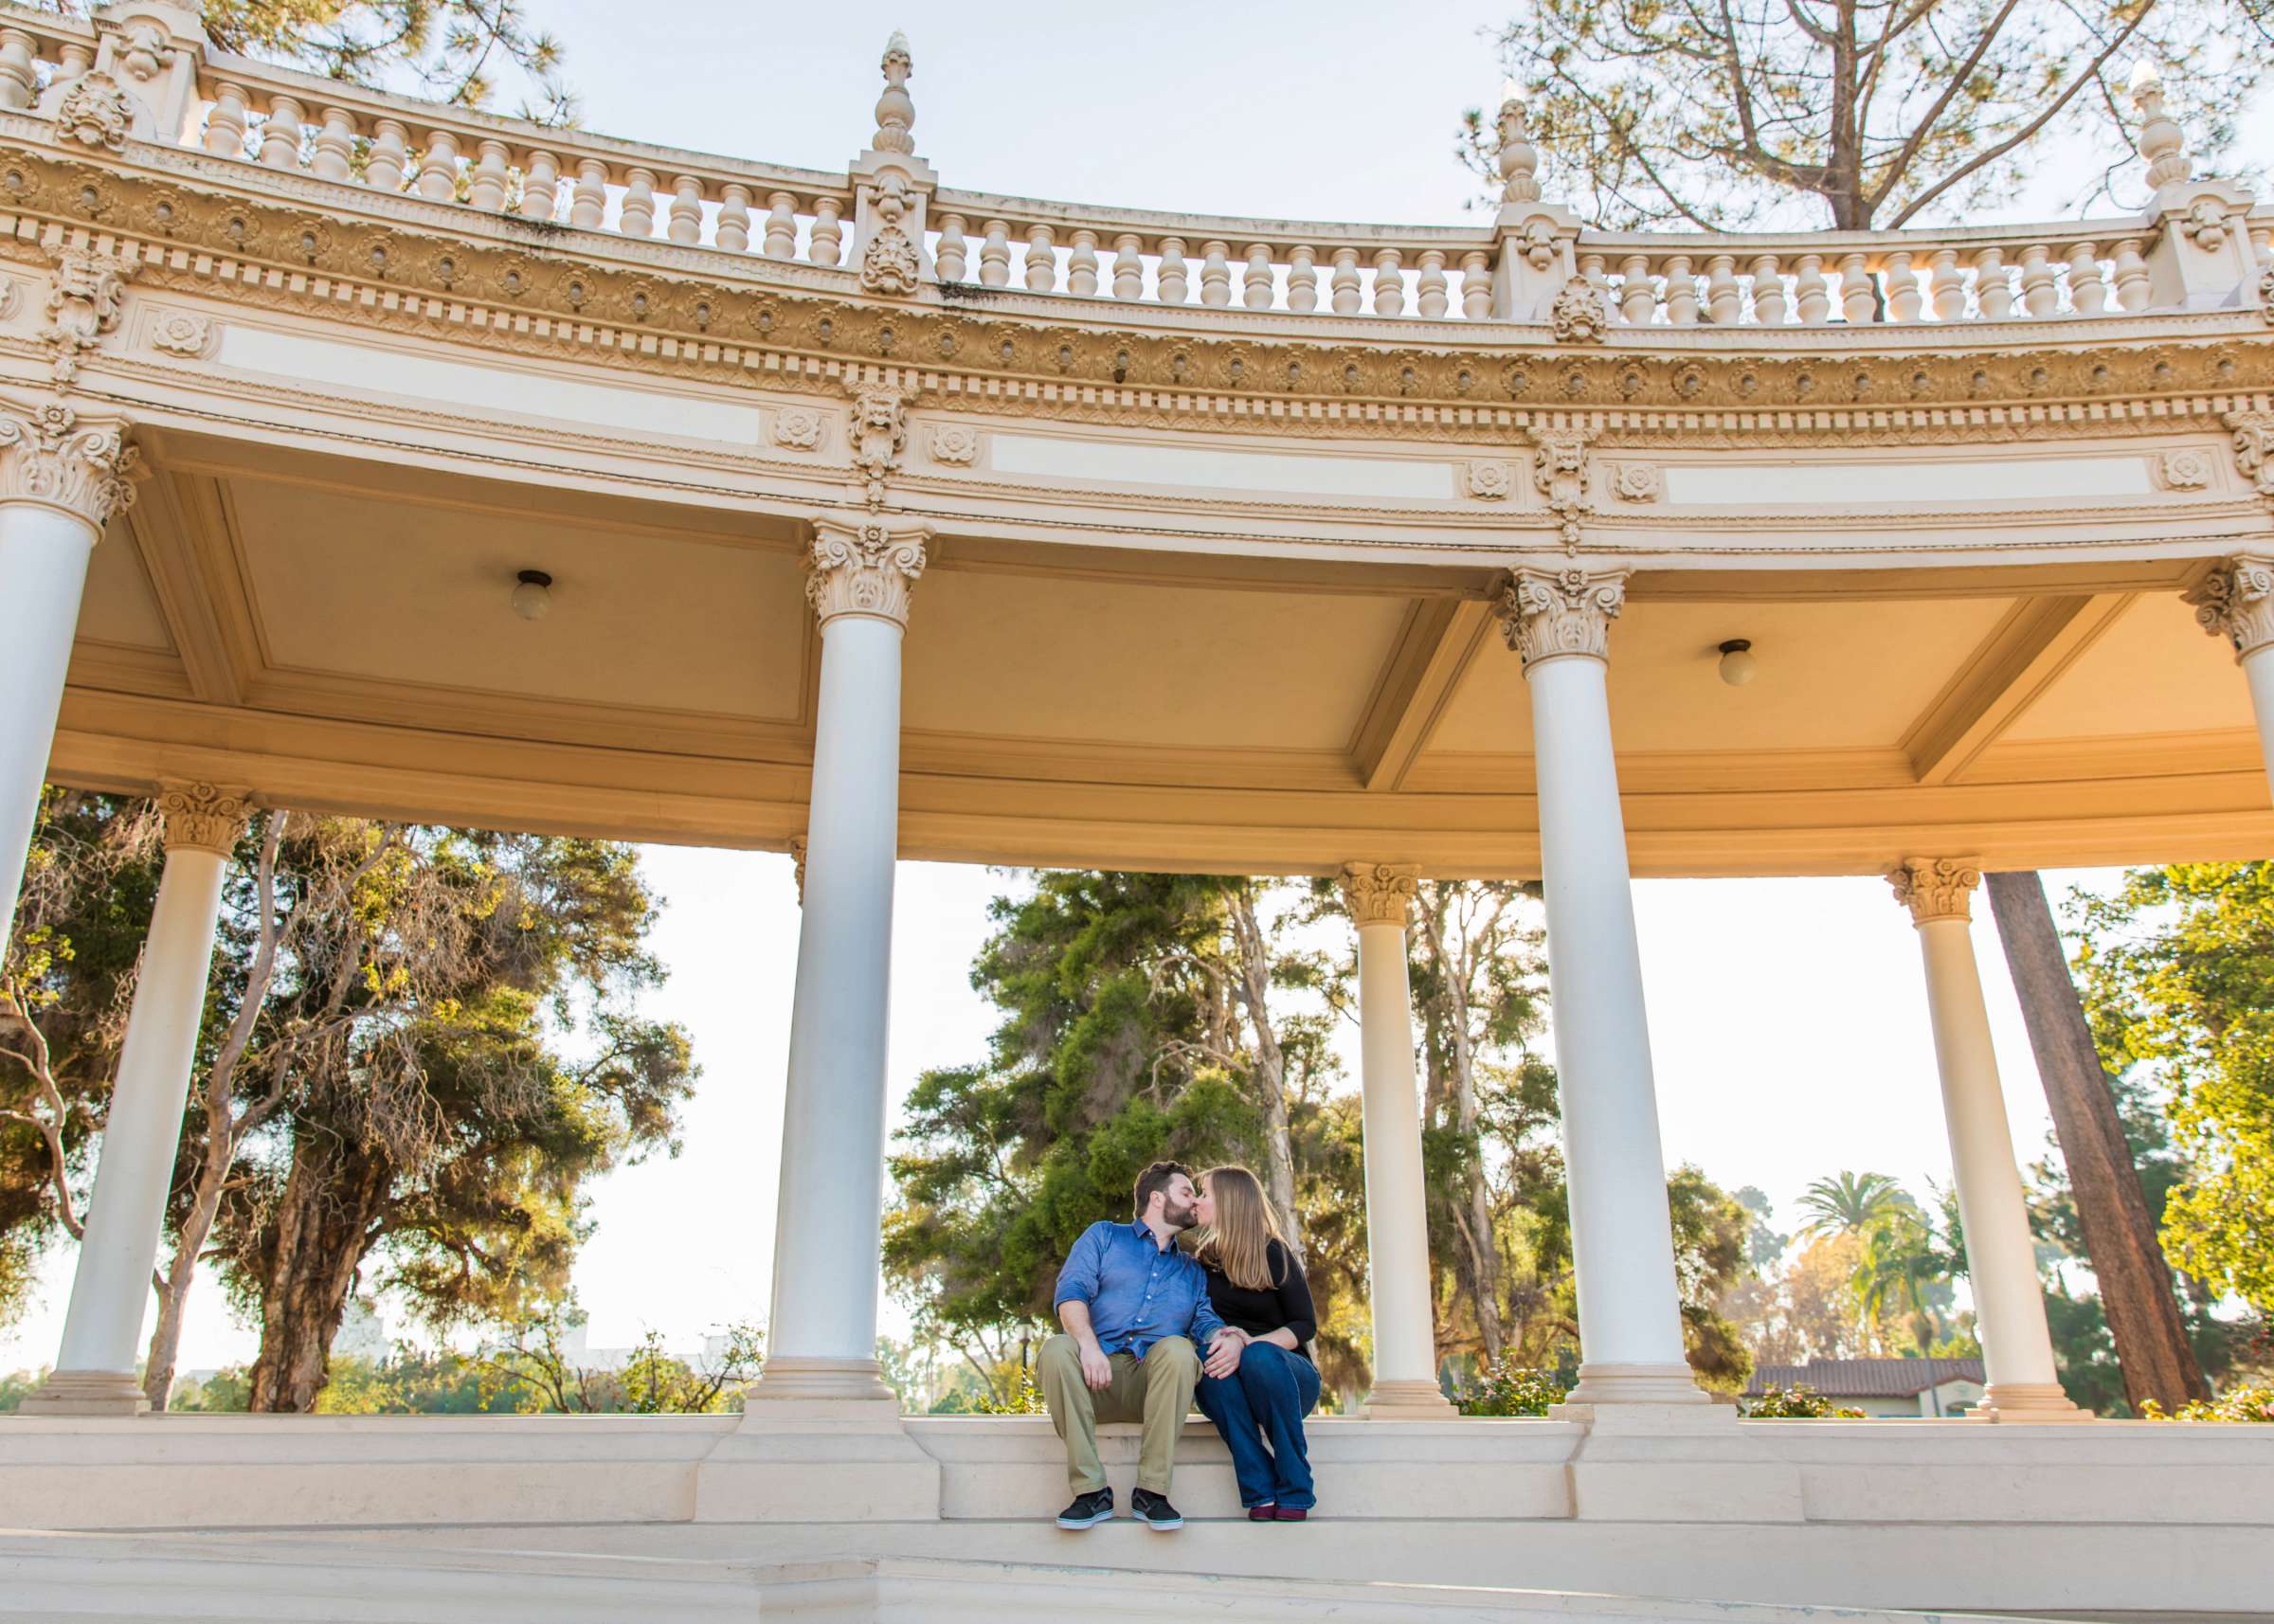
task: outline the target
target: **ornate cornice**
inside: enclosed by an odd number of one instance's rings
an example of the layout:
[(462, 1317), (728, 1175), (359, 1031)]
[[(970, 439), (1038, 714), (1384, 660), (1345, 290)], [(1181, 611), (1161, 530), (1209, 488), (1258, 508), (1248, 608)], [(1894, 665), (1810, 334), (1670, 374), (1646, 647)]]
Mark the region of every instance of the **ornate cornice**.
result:
[(1947, 858), (1927, 859), (1914, 857), (1891, 869), (1886, 875), (1896, 900), (1909, 910), (1915, 926), (1946, 919), (1964, 921), (1970, 917), (1970, 893), (1981, 881), (1979, 865), (1970, 860)]
[(185, 849), (208, 852), (226, 857), (232, 851), (255, 805), (248, 791), (221, 787), (206, 782), (160, 780), (156, 803), (163, 819), (165, 846), (169, 850)]
[(2274, 643), (2274, 557), (2244, 553), (2223, 561), (2200, 584), (2184, 594), (2186, 602), (2194, 606), (2196, 620), (2206, 632), (2227, 639), (2236, 650), (2238, 660)]
[(1388, 925), (1405, 928), (1409, 908), (1417, 893), (1420, 873), (1419, 865), (1377, 863), (1352, 861), (1345, 863), (1337, 879), (1345, 907), (1358, 927)]
[(1566, 656), (1582, 656), (1607, 661), (1610, 623), (1623, 609), (1625, 570), (1598, 573), (1574, 567), (1556, 571), (1526, 568), (1517, 570), (1503, 591), (1496, 609), (1509, 648), (1520, 655), (1526, 669), (1541, 660)]
[(929, 527), (876, 518), (855, 519), (845, 515), (828, 514), (814, 518), (816, 532), (806, 557), (806, 589), (809, 602), (822, 624), (842, 614), (885, 619), (906, 627), (912, 587), (925, 567)]
[(131, 506), (135, 496), (133, 481), (142, 475), (139, 451), (125, 441), (128, 424), (118, 418), (84, 419), (63, 401), (49, 400), (28, 407), (0, 401), (0, 501), (32, 502), (64, 511), (93, 526), (99, 536), (112, 515)]

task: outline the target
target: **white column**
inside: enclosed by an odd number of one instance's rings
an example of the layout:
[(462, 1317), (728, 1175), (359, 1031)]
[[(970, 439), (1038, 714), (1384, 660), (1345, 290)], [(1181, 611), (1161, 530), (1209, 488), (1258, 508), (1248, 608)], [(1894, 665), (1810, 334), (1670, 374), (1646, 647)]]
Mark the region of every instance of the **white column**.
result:
[(1623, 574), (1573, 570), (1519, 570), (1499, 605), (1508, 644), (1522, 656), (1531, 699), (1551, 992), (1582, 1360), (1572, 1403), (1704, 1404), (1685, 1357), (1673, 1247), (1624, 831), (1612, 742), (1606, 688), (1609, 624), (1623, 605)]
[(896, 850), (901, 648), (912, 584), (924, 568), (926, 530), (828, 517), (817, 520), (806, 585), (821, 626), (822, 650), (815, 753), (803, 868), (803, 914), (790, 1037), (767, 1360), (750, 1399), (893, 1401), (875, 1359), (879, 1272), (892, 911)]
[(1417, 888), (1418, 869), (1413, 866), (1350, 862), (1344, 866), (1339, 884), (1357, 929), (1362, 1061), (1362, 1109), (1374, 1378), (1364, 1413), (1371, 1418), (1435, 1418), (1454, 1414), (1436, 1379), (1432, 1285), (1406, 938), (1408, 907)]
[(0, 927), (12, 920), (55, 731), (89, 557), (110, 514), (130, 504), (137, 454), (124, 444), (123, 423), (85, 420), (55, 401), (32, 409), (0, 404)]
[(2274, 782), (2274, 557), (2246, 554), (2225, 559), (2186, 599), (2196, 607), (2196, 619), (2206, 631), (2230, 641), (2248, 687), (2264, 761), (2270, 780)]
[(1978, 865), (1948, 859), (1910, 859), (1888, 875), (1898, 899), (1908, 908), (1921, 939), (1935, 1046), (1988, 1389), (1978, 1414), (1989, 1419), (2077, 1420), (2092, 1418), (2067, 1399), (2058, 1380), (2020, 1179), (2017, 1169), (1969, 924), (1969, 893), (1980, 881)]
[(160, 785), (166, 860), (104, 1126), (95, 1184), (84, 1224), (62, 1342), (54, 1371), (40, 1390), (23, 1402), (27, 1414), (133, 1414), (148, 1409), (135, 1368), (208, 986), (226, 868), (250, 805), (242, 792), (168, 781)]

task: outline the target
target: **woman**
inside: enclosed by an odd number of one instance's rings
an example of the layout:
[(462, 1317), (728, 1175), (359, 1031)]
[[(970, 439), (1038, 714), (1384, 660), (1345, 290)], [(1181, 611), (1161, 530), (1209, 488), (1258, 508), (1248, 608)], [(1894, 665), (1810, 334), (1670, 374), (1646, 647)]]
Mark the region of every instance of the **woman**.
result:
[(1232, 1453), (1242, 1502), (1251, 1521), (1304, 1521), (1315, 1499), (1302, 1420), (1320, 1398), (1321, 1379), (1306, 1349), (1316, 1332), (1314, 1307), (1304, 1274), (1255, 1175), (1244, 1166), (1222, 1166), (1203, 1174), (1196, 1213), (1202, 1231), (1194, 1254), (1206, 1270), (1212, 1304), (1219, 1317), (1243, 1339), (1238, 1364), (1229, 1376), (1203, 1372), (1195, 1393), (1200, 1409), (1214, 1421)]

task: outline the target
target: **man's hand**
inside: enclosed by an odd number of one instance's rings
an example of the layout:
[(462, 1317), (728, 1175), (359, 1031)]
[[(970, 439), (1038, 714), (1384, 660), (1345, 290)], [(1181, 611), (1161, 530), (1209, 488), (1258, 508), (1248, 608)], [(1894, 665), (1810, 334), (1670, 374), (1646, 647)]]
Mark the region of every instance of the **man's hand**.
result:
[(1110, 1386), (1112, 1380), (1112, 1368), (1109, 1358), (1092, 1337), (1084, 1341), (1080, 1346), (1079, 1356), (1081, 1371), (1086, 1384), (1094, 1391), (1103, 1391)]
[(1213, 1340), (1202, 1368), (1206, 1376), (1219, 1379), (1232, 1375), (1239, 1364), (1243, 1348), (1248, 1339), (1245, 1332), (1227, 1326)]

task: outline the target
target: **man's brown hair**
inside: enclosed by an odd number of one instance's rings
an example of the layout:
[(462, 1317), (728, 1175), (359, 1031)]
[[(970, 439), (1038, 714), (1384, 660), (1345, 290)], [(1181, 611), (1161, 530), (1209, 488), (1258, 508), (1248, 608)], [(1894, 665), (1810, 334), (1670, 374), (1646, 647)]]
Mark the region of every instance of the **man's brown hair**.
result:
[(1142, 1218), (1147, 1210), (1151, 1197), (1156, 1191), (1165, 1191), (1172, 1179), (1179, 1175), (1191, 1179), (1190, 1170), (1182, 1164), (1169, 1161), (1157, 1161), (1146, 1167), (1137, 1176), (1134, 1187), (1134, 1202), (1136, 1215)]

